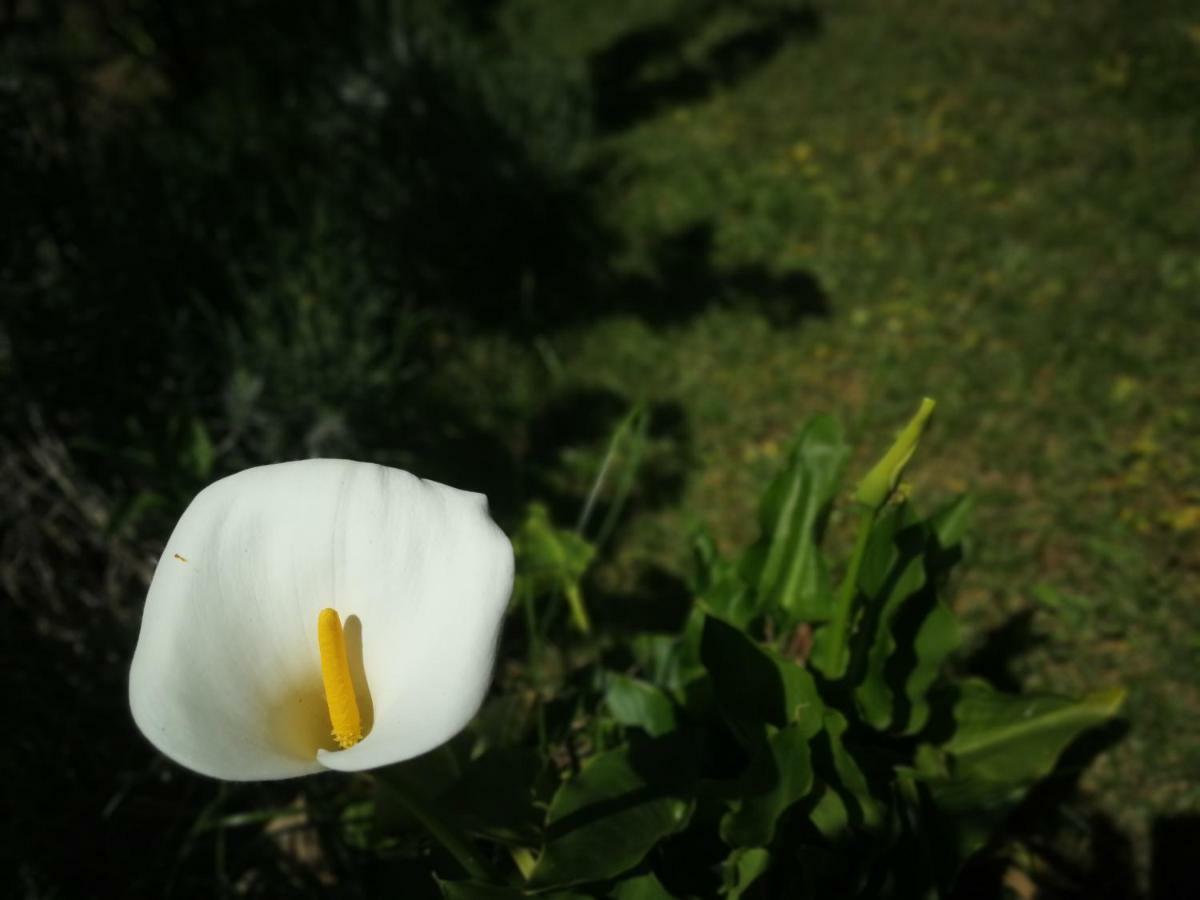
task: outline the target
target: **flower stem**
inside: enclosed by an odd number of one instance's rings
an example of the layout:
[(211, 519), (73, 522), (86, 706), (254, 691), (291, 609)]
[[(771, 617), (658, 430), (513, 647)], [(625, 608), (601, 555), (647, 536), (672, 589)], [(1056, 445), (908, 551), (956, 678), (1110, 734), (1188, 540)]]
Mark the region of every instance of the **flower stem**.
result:
[(589, 634), (591, 629), (589, 617), (580, 591), (577, 585), (571, 585), (564, 590), (569, 607), (573, 624), (583, 634)]
[(821, 669), (827, 677), (833, 679), (841, 678), (845, 673), (848, 663), (848, 642), (858, 584), (858, 577), (876, 512), (873, 508), (865, 507), (861, 513), (855, 545), (835, 603), (834, 614), (828, 627), (829, 632)]
[(487, 859), (481, 856), (465, 834), (422, 796), (420, 792), (406, 784), (403, 778), (392, 778), (380, 779), (396, 801), (441, 844), (444, 849), (452, 855), (472, 878), (492, 883), (503, 883), (503, 879)]

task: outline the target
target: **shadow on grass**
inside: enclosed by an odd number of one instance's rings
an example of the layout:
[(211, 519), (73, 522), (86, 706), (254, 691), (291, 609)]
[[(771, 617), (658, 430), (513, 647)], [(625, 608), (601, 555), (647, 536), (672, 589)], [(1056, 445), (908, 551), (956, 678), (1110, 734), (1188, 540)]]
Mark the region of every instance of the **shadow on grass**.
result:
[(770, 60), (790, 40), (814, 38), (820, 32), (821, 18), (812, 7), (774, 7), (758, 10), (751, 22), (704, 48), (693, 48), (723, 9), (717, 2), (692, 3), (685, 14), (620, 36), (591, 60), (591, 76), (596, 98), (596, 118), (599, 128), (608, 131), (622, 130), (669, 107), (700, 100), (722, 87), (731, 86)]
[(1155, 821), (1152, 832), (1151, 900), (1166, 900), (1180, 896), (1181, 888), (1186, 890), (1186, 885), (1195, 883), (1197, 850), (1200, 846), (1200, 815), (1180, 815), (1160, 818)]
[(984, 635), (982, 642), (964, 661), (964, 670), (968, 674), (983, 678), (1000, 690), (1013, 693), (1020, 691), (1020, 682), (1010, 669), (1016, 659), (1046, 642), (1046, 638), (1036, 633), (1033, 628), (1034, 610), (1030, 609), (1018, 613)]
[(717, 269), (713, 262), (715, 230), (713, 223), (701, 223), (667, 237), (652, 248), (653, 273), (647, 276), (634, 277), (614, 285), (613, 294), (621, 299), (619, 305), (655, 324), (668, 324), (689, 314), (697, 301), (735, 301), (755, 309), (779, 326), (794, 325), (807, 317), (826, 317), (830, 313), (828, 298), (817, 280), (810, 274), (797, 271), (784, 274), (771, 273), (760, 267), (741, 267), (726, 271)]

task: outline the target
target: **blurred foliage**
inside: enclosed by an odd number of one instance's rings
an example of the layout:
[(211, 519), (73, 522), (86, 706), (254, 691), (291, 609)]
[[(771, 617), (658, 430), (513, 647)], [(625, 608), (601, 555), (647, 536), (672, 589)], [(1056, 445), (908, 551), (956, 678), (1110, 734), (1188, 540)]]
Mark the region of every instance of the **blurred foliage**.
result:
[(172, 467), (175, 457), (162, 423), (198, 417), (210, 422), (226, 468), (296, 453), (381, 452), (430, 416), (454, 417), (452, 398), (433, 399), (412, 388), (458, 329), (480, 320), (518, 325), (537, 291), (563, 291), (586, 270), (588, 230), (564, 173), (585, 125), (569, 79), (538, 77), (535, 61), (489, 51), (441, 4), (363, 3), (293, 15), (279, 3), (217, 4), (182, 11), (169, 4), (41, 4), (10, 22), (5, 207), (17, 211), (5, 242), (11, 391), (49, 411), (100, 446), (151, 446), (154, 456), (101, 461), (109, 477)]
[(585, 634), (592, 628), (581, 595), (581, 581), (595, 554), (595, 548), (575, 533), (555, 528), (550, 521), (546, 507), (536, 503), (531, 505), (520, 528), (513, 537), (514, 552), (519, 563), (513, 590), (514, 600), (526, 606), (532, 624), (533, 618), (532, 604), (540, 598), (558, 597), (567, 600), (574, 628)]

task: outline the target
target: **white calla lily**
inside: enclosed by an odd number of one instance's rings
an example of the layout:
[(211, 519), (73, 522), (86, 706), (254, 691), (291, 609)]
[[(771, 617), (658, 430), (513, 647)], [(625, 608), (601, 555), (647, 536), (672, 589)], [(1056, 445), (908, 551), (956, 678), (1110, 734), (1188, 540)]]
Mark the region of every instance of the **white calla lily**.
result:
[[(201, 492), (182, 515), (159, 562), (150, 587), (130, 678), (130, 702), (135, 723), (165, 755), (200, 773), (229, 780), (288, 778), (328, 769), (361, 770), (405, 760), (440, 745), (464, 727), (480, 706), (490, 681), (499, 630), (512, 587), (513, 559), (510, 542), (488, 515), (486, 498), (377, 465), (339, 460), (309, 460), (253, 468), (218, 481)], [(362, 740), (334, 740), (325, 687), (338, 679), (336, 664), (351, 682), (362, 720)], [(322, 658), (322, 651), (342, 640), (338, 617), (346, 628), (340, 663)]]

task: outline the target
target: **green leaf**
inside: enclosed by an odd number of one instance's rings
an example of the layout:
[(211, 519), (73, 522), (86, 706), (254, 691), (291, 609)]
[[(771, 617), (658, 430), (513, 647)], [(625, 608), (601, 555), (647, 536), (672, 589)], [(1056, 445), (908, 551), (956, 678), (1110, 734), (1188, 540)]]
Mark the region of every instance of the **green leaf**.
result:
[(639, 466), (649, 443), (650, 411), (643, 402), (634, 405), (613, 431), (604, 458), (599, 467), (576, 525), (576, 534), (587, 534), (587, 527), (596, 503), (615, 464), (617, 468), (614, 488), (603, 523), (593, 536), (593, 544), (598, 547), (604, 545), (615, 530), (635, 486)]
[(742, 578), (737, 568), (723, 561), (717, 565), (712, 574), (714, 581), (698, 598), (700, 606), (706, 611), (741, 628), (745, 628), (762, 613), (759, 597)]
[(739, 566), (720, 556), (711, 535), (702, 530), (696, 534), (693, 540), (693, 554), (696, 565), (695, 574), (691, 586), (700, 608), (740, 627), (744, 628), (761, 613), (758, 597), (743, 578)]
[(1052, 771), (1062, 751), (1080, 734), (1115, 717), (1124, 700), (1124, 690), (1110, 689), (1075, 700), (1049, 695), (1013, 695), (998, 691), (979, 679), (970, 679), (960, 684), (952, 712), (955, 729), (952, 737), (938, 748), (924, 747), (917, 760), (917, 770), (941, 811), (961, 819), (960, 844), (963, 854), (972, 852), (984, 843), (991, 828), (1021, 799), (1029, 787)]
[(568, 600), (575, 626), (585, 633), (591, 628), (582, 602), (580, 583), (594, 555), (593, 546), (573, 532), (556, 528), (551, 521), (545, 505), (534, 503), (527, 508), (525, 519), (513, 539), (516, 564), (514, 595), (520, 597), (561, 596)]
[(376, 804), (373, 799), (349, 803), (340, 810), (339, 821), (341, 828), (340, 838), (347, 846), (360, 851), (369, 852), (374, 849), (375, 829), (374, 824), (376, 820), (375, 810)]
[(907, 705), (907, 716), (898, 715), (896, 723), (904, 734), (917, 734), (928, 724), (932, 708), (929, 694), (940, 678), (945, 660), (959, 647), (960, 635), (958, 620), (943, 600), (941, 594), (951, 570), (962, 558), (961, 542), (974, 506), (970, 495), (963, 495), (948, 503), (926, 521), (929, 534), (925, 554), (925, 585), (916, 596), (912, 597), (897, 617), (893, 628), (899, 651), (888, 662), (889, 678)]
[(954, 707), (955, 733), (940, 749), (953, 754), (955, 773), (970, 772), (973, 776), (995, 782), (1018, 783), (1048, 774), (1061, 751), (1080, 733), (1115, 716), (1124, 701), (1123, 689), (1109, 689), (1075, 700), (1049, 695), (1015, 695), (998, 691), (980, 679), (968, 679), (960, 684), (958, 699)]
[(858, 577), (858, 591), (868, 599), (887, 593), (891, 584), (898, 576), (897, 563), (905, 563), (911, 558), (920, 556), (925, 548), (925, 531), (910, 503), (900, 503), (889, 507), (877, 517), (870, 533)]
[(695, 595), (703, 594), (714, 582), (713, 572), (723, 561), (711, 532), (701, 524), (695, 530), (692, 537), (692, 548), (693, 566), (688, 586)]
[(722, 894), (730, 900), (739, 900), (755, 881), (770, 868), (770, 855), (767, 850), (760, 848), (746, 848), (733, 851), (722, 866), (723, 887)]
[(863, 597), (862, 624), (852, 640), (859, 671), (854, 679), (857, 683), (855, 697), (863, 719), (877, 729), (886, 729), (892, 724), (894, 705), (893, 687), (884, 670), (898, 646), (893, 631), (893, 623), (904, 604), (925, 585), (924, 551), (925, 547), (925, 528), (919, 524), (913, 524), (911, 512), (906, 504), (888, 510), (880, 517), (872, 531), (860, 571), (859, 584)]
[[(717, 701), (725, 716), (735, 727), (768, 724), (783, 728), (794, 721), (810, 718), (820, 722), (823, 706), (812, 676), (803, 668), (781, 657), (771, 649), (759, 645), (743, 632), (712, 616), (706, 616), (704, 623), (700, 652), (702, 661), (712, 678)], [(757, 728), (741, 727), (743, 738), (758, 734)]]
[(961, 541), (969, 524), (974, 508), (974, 500), (971, 495), (965, 494), (956, 498), (937, 511), (929, 520), (940, 547), (947, 549), (957, 546)]
[(874, 727), (914, 735), (927, 724), (930, 714), (929, 691), (937, 682), (946, 659), (959, 643), (958, 621), (937, 594), (945, 578), (946, 571), (957, 559), (957, 549), (947, 549), (942, 540), (959, 542), (969, 503), (962, 497), (925, 522), (918, 522), (909, 503), (884, 511), (872, 530), (859, 576), (863, 612), (861, 625), (854, 639), (856, 649), (855, 698), (863, 718)]
[[(394, 785), (403, 792), (414, 794), (427, 804), (431, 804), (452, 787), (460, 775), (460, 766), (451, 745), (445, 744), (420, 756), (377, 770), (376, 776), (384, 785)], [(388, 791), (380, 791), (376, 811), (376, 828), (383, 834), (391, 834), (413, 826), (414, 822), (406, 806), (397, 802), (397, 797)]]
[(438, 885), (445, 900), (522, 900), (527, 896), (521, 891), (511, 887), (487, 884), (473, 881), (445, 881), (439, 880)]
[(211, 473), (216, 459), (215, 449), (209, 436), (208, 431), (201, 419), (195, 418), (190, 422), (189, 441), (186, 456), (188, 467), (198, 480), (202, 481), (207, 480)]
[(657, 737), (672, 731), (676, 726), (675, 705), (663, 691), (648, 682), (614, 673), (609, 675), (605, 703), (615, 720), (626, 727), (640, 727), (652, 736)]
[(561, 887), (618, 876), (638, 864), (659, 840), (685, 827), (691, 810), (689, 791), (695, 772), (695, 756), (691, 741), (680, 735), (677, 740), (647, 741), (599, 754), (585, 763), (580, 773), (563, 784), (554, 796), (547, 817), (548, 842), (529, 879), (530, 888)]
[(737, 793), (720, 825), (723, 839), (733, 846), (767, 845), (773, 837), (776, 821), (785, 810), (808, 793), (812, 786), (808, 741), (822, 728), (824, 707), (811, 674), (728, 624), (710, 615), (705, 621), (701, 644), (701, 658), (709, 672), (719, 708), (751, 755), (751, 762), (735, 786)]
[(910, 772), (898, 768), (893, 786), (895, 815), (890, 823), (892, 827), (887, 845), (881, 848), (877, 864), (883, 871), (881, 896), (899, 896), (937, 900), (950, 895), (953, 883), (962, 862), (957, 849), (945, 836), (936, 812)]
[(826, 709), (824, 717), (824, 729), (813, 739), (813, 760), (815, 769), (824, 786), (824, 790), (814, 808), (811, 818), (814, 824), (823, 834), (832, 839), (839, 839), (850, 829), (877, 828), (883, 819), (883, 811), (878, 801), (873, 795), (865, 773), (855, 757), (846, 746), (843, 738), (848, 728), (848, 722), (842, 714), (832, 709)]
[(809, 741), (822, 724), (818, 718), (809, 717), (804, 720), (773, 732), (761, 744), (739, 784), (740, 797), (732, 802), (732, 809), (721, 820), (720, 833), (723, 840), (733, 847), (759, 847), (769, 845), (773, 839), (777, 820), (788, 808), (808, 794), (814, 784)]
[(770, 484), (763, 498), (759, 513), (761, 537), (747, 553), (741, 568), (745, 581), (754, 587), (757, 607), (762, 613), (773, 608), (781, 610), (787, 623), (825, 621), (832, 613), (832, 593), (828, 568), (818, 548), (828, 511), (848, 455), (839, 426), (833, 418), (823, 415), (812, 418), (803, 429), (790, 453), (785, 467)]
[(665, 690), (672, 691), (678, 690), (703, 671), (698, 658), (699, 637), (703, 615), (694, 609), (681, 634), (661, 634), (643, 633), (635, 635), (628, 645), (639, 668), (653, 684)]
[[(932, 706), (929, 693), (941, 674), (945, 661), (961, 643), (958, 620), (944, 602), (929, 589), (926, 599), (932, 604), (923, 616), (920, 609), (914, 610), (921, 623), (911, 641), (913, 659), (904, 684), (904, 694), (909, 706), (907, 721), (903, 729), (904, 734), (918, 734), (930, 720)], [(904, 626), (898, 626), (899, 632)]]
[[(525, 900), (530, 895), (517, 888), (474, 881), (449, 881), (439, 880), (438, 885), (445, 900)], [(593, 900), (588, 895), (567, 891), (537, 894), (539, 900)]]
[(419, 757), (377, 770), (375, 777), (377, 786), (376, 826), (381, 836), (418, 826), (450, 853), (471, 877), (491, 882), (498, 877), (486, 855), (481, 855), (470, 839), (458, 818), (440, 797), (457, 782), (461, 769), (451, 741)]
[(466, 829), (501, 843), (529, 846), (540, 842), (542, 815), (535, 806), (535, 788), (544, 768), (543, 760), (535, 749), (514, 747), (488, 751), (466, 765), (461, 775), (439, 799)]
[(648, 873), (618, 882), (610, 891), (609, 896), (615, 900), (673, 900), (672, 896), (653, 873)]

